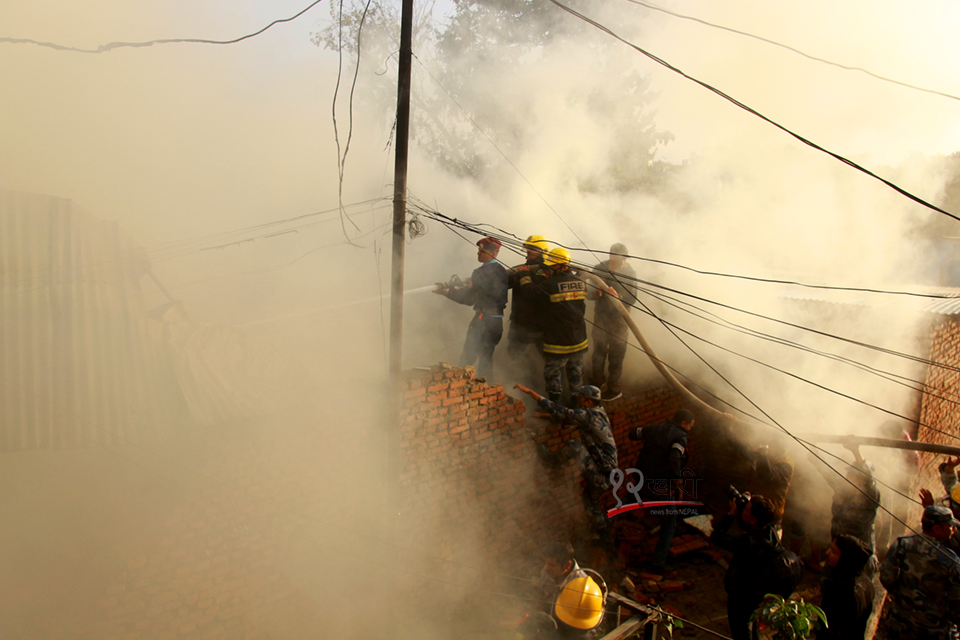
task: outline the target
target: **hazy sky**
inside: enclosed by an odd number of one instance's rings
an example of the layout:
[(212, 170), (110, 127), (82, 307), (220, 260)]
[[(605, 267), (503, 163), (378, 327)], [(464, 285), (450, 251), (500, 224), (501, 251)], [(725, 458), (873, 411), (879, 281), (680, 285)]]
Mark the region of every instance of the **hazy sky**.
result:
[[(279, 25), (253, 40), (230, 46), (172, 44), (93, 55), (0, 43), (0, 187), (67, 197), (101, 218), (117, 220), (148, 248), (336, 207), (336, 157), (330, 113), (337, 56), (310, 43), (310, 34), (330, 18), (323, 3), (295, 22)], [(566, 223), (589, 245), (603, 249), (622, 239), (637, 253), (740, 273), (799, 273), (817, 282), (880, 284), (923, 271), (915, 250), (900, 241), (912, 227), (933, 215), (619, 44), (603, 53), (651, 78), (656, 125), (675, 137), (657, 156), (672, 162), (696, 159), (682, 183), (695, 205), (685, 212), (639, 194), (591, 194), (578, 191), (575, 178), (600, 165), (612, 134), (591, 110), (569, 98), (582, 88), (613, 104), (629, 101), (596, 74), (598, 33), (554, 50), (537, 66), (489, 70), (498, 82), (490, 91), (501, 103), (530, 111), (525, 152), (511, 159), (534, 188), (517, 174), (494, 192), (439, 172), (414, 146), (409, 186), (417, 196), (453, 215), (578, 244)], [(899, 87), (809, 60), (772, 46), (618, 0), (592, 15), (632, 41), (824, 146), (891, 176), (927, 199), (936, 200), (944, 181), (928, 158), (960, 149), (960, 102)], [(156, 260), (154, 270), (200, 320), (244, 324), (376, 295), (388, 281), (388, 262), (376, 230), (388, 221), (389, 207), (357, 215), (362, 249), (343, 244), (337, 219), (289, 235), (216, 251)], [(941, 91), (960, 94), (959, 7), (948, 1), (909, 6), (893, 2), (810, 2), (798, 4), (712, 0), (664, 3), (672, 10), (773, 39), (815, 55)], [(0, 3), (0, 34), (89, 48), (108, 42), (177, 37), (229, 39), (300, 11), (308, 2), (59, 1), (13, 2)], [(389, 196), (393, 157), (384, 113), (370, 123), (364, 99), (374, 78), (361, 74), (357, 92), (357, 122), (345, 180), (346, 202)], [(474, 268), (472, 250), (435, 224), (428, 235), (408, 247), (408, 288), (419, 287)], [(411, 322), (449, 308), (430, 295), (410, 301)], [(374, 305), (350, 310), (379, 333), (380, 318)], [(714, 281), (683, 284), (720, 290)], [(753, 290), (749, 295), (770, 297), (770, 290)]]

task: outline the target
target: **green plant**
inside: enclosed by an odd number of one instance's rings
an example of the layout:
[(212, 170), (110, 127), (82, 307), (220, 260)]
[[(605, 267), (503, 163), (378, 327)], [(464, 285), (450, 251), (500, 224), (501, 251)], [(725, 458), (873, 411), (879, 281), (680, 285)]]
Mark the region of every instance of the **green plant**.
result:
[(825, 629), (829, 624), (822, 609), (811, 603), (804, 602), (802, 598), (797, 600), (787, 599), (775, 594), (767, 594), (758, 609), (752, 614), (751, 619), (757, 626), (772, 629), (774, 640), (806, 640), (814, 630), (821, 626)]
[(672, 638), (674, 629), (679, 629), (683, 628), (683, 624), (682, 620), (678, 619), (659, 608), (654, 609), (659, 615), (657, 621), (664, 629), (668, 638)]

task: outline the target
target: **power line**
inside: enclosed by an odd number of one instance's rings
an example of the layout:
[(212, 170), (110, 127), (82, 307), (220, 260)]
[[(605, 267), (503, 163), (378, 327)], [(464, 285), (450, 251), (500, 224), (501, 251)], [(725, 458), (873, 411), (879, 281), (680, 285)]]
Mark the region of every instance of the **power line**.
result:
[(339, 130), (336, 113), (343, 68), (343, 0), (340, 0), (338, 15), (338, 73), (331, 105), (332, 121), (337, 152), (338, 180), (338, 197), (340, 208), (340, 217), (342, 232), (348, 243), (357, 246), (349, 237), (344, 223), (344, 219), (348, 220), (355, 229), (359, 231), (357, 224), (347, 215), (343, 205), (343, 195), (345, 164), (352, 138), (353, 128), (353, 99), (358, 77), (361, 60), (361, 45), (363, 28), (372, 0), (367, 0), (358, 26), (357, 37), (357, 57), (348, 100), (348, 130), (346, 142), (342, 154), (339, 136)]
[(662, 59), (620, 36), (609, 28), (567, 6), (556, 0), (548, 0), (558, 7), (637, 51), (657, 63), (704, 88), (773, 126), (806, 145), (830, 156), (846, 165), (871, 177), (911, 200), (925, 207), (959, 221), (960, 217), (936, 206), (915, 195), (849, 159), (825, 148), (796, 133), (722, 91), (705, 82), (691, 76)]
[[(910, 418), (856, 397), (808, 379), (737, 351), (720, 345), (714, 342), (695, 334), (657, 316), (645, 304), (641, 303), (643, 310), (666, 327), (675, 337), (679, 338), (674, 331), (674, 329), (723, 351), (747, 360), (828, 392), (910, 422)], [(960, 441), (960, 437), (938, 429), (922, 422), (916, 421), (918, 425)]]
[[(672, 372), (686, 380), (691, 386), (695, 387), (721, 403), (725, 406), (740, 413), (749, 418), (757, 423), (769, 428), (778, 429), (785, 432), (785, 428), (776, 423), (772, 423), (749, 413), (725, 400), (725, 399), (698, 383), (690, 377), (660, 358), (646, 351), (639, 345), (628, 343), (628, 345), (643, 353), (648, 357), (658, 362), (671, 370)], [(863, 470), (819, 446), (813, 443), (786, 432), (798, 442), (818, 450), (825, 454), (830, 455), (849, 467), (863, 474)], [(875, 481), (885, 487), (907, 500), (916, 503), (920, 504), (916, 499), (903, 493), (894, 487), (884, 482), (878, 478), (874, 478)], [(594, 330), (609, 331), (594, 322), (585, 319), (585, 321), (592, 326)], [(470, 241), (451, 227), (447, 226), (450, 230), (469, 243)], [(647, 308), (641, 310), (662, 322), (662, 321)], [(817, 456), (815, 456), (832, 469), (831, 466)], [(694, 350), (684, 343), (686, 347), (692, 351)], [(909, 528), (910, 527), (898, 519), (897, 520)], [(694, 352), (699, 359), (700, 356)], [(588, 282), (587, 286), (592, 286)], [(726, 381), (721, 375), (720, 377)], [(635, 305), (629, 305), (635, 307)]]
[(235, 44), (255, 37), (265, 32), (275, 25), (295, 20), (324, 0), (316, 0), (309, 5), (291, 17), (275, 20), (266, 26), (255, 32), (236, 38), (228, 40), (219, 40), (184, 38), (161, 39), (139, 42), (114, 42), (102, 45), (94, 49), (86, 49), (62, 45), (54, 43), (21, 38), (0, 37), (0, 43), (17, 44), (30, 44), (62, 51), (98, 54), (121, 48), (139, 48), (148, 47), (158, 44), (190, 43), (197, 44), (228, 45)]
[[(941, 363), (924, 358), (837, 335), (730, 305), (639, 278), (624, 277), (624, 279), (639, 283), (723, 308), (732, 311), (772, 322), (889, 355), (909, 360), (921, 364), (954, 372), (960, 372), (960, 368), (945, 363)], [(518, 236), (488, 224), (465, 222), (430, 209), (419, 203), (420, 210), (426, 215), (443, 224), (453, 224), (478, 235), (491, 235), (517, 247), (522, 246), (522, 241)], [(588, 247), (587, 251), (596, 254), (606, 254)], [(481, 227), (494, 228), (495, 232), (481, 229)]]
[[(674, 333), (670, 327), (665, 324), (663, 325), (692, 353), (722, 380), (755, 408), (763, 414), (768, 422), (761, 421), (737, 408), (742, 413), (763, 424), (777, 429), (797, 442), (811, 455), (821, 462), (835, 473), (855, 490), (877, 505), (881, 509), (909, 530), (917, 534), (919, 533), (895, 514), (881, 504), (879, 500), (875, 500), (862, 489), (819, 456), (813, 449), (823, 450), (822, 448), (799, 438), (774, 419), (769, 413), (765, 411), (756, 403), (682, 339)], [(646, 355), (666, 365), (672, 370), (677, 371), (674, 367), (668, 365), (662, 360), (644, 351)], [(649, 314), (662, 323), (664, 322), (649, 308), (643, 305)], [(865, 472), (854, 465), (838, 458), (852, 468), (864, 474)], [(584, 318), (585, 322), (596, 328), (601, 328), (594, 322), (589, 321)], [(916, 500), (906, 496), (897, 490), (892, 490), (911, 501), (916, 502)], [(448, 226), (455, 233), (469, 243), (470, 241), (452, 228)], [(727, 406), (736, 407), (721, 399)], [(642, 351), (644, 350), (637, 345), (631, 345)], [(689, 379), (686, 375), (682, 377)], [(720, 398), (711, 393), (715, 397)]]
[[(712, 276), (757, 282), (801, 287), (814, 289), (870, 293), (936, 299), (959, 299), (960, 295), (954, 294), (939, 294), (860, 287), (812, 284), (798, 281), (777, 279), (697, 269), (689, 266), (664, 260), (628, 254), (615, 254), (627, 258), (631, 258), (646, 262), (674, 267), (702, 275)], [(583, 249), (571, 247), (564, 247), (574, 251), (583, 251)]]
[[(799, 444), (810, 454), (826, 466), (854, 489), (906, 528), (914, 533), (920, 535), (917, 531), (882, 504), (879, 499), (874, 499), (855, 483), (829, 464), (802, 440), (776, 421), (768, 412), (763, 409), (744, 392), (712, 365), (673, 331), (670, 327), (664, 324), (665, 328), (695, 356), (734, 390), (739, 395), (759, 411), (780, 430)], [(934, 541), (935, 546), (942, 551), (947, 547)], [(644, 305), (654, 318), (663, 323), (663, 321)], [(855, 465), (848, 465), (856, 469)], [(956, 560), (959, 565), (960, 560)]]
[[(321, 216), (338, 213), (338, 207), (299, 215), (196, 237), (163, 243), (146, 249), (147, 256), (153, 263), (179, 258), (199, 252), (226, 248), (261, 239), (266, 239), (290, 233), (335, 220), (336, 216), (323, 218)], [(10, 286), (20, 285), (51, 278), (54, 269), (51, 265), (37, 269), (17, 280), (4, 283)], [(58, 273), (65, 271), (80, 272), (89, 269), (114, 265), (124, 262), (124, 258), (110, 258), (57, 269)], [(344, 205), (348, 207), (372, 206), (372, 210), (382, 209), (384, 205), (375, 206), (389, 199), (381, 197)], [(292, 223), (299, 223), (289, 228), (278, 231), (272, 229)], [(49, 285), (38, 285), (30, 289), (21, 290), (26, 292), (42, 288)], [(304, 221), (317, 217), (322, 218), (310, 222)]]
[[(681, 343), (702, 360), (704, 359), (676, 334), (674, 328), (693, 337), (717, 348), (794, 378), (798, 380), (847, 399), (908, 421), (913, 421), (907, 417), (851, 395), (813, 381), (793, 373), (769, 364), (728, 348), (724, 347), (681, 328), (659, 317), (643, 303), (638, 301), (642, 308), (628, 303), (623, 303), (642, 310), (656, 319), (668, 329)], [(918, 425), (947, 436), (960, 440), (960, 437), (941, 430), (928, 424), (917, 421)], [(719, 372), (715, 371), (722, 379), (733, 387)], [(474, 233), (482, 233), (476, 230), (466, 229)], [(704, 360), (705, 364), (713, 370), (715, 369)], [(462, 234), (457, 233), (462, 239), (467, 240)], [(631, 278), (624, 277), (625, 280), (631, 280)]]
[(861, 67), (845, 65), (812, 55), (788, 45), (763, 37), (743, 31), (717, 24), (695, 17), (682, 14), (639, 0), (626, 0), (632, 3), (638, 5), (679, 18), (699, 23), (707, 26), (761, 41), (790, 51), (811, 60), (833, 66), (845, 70), (861, 72), (876, 79), (898, 85), (903, 87), (960, 101), (960, 97), (948, 93), (921, 87), (877, 74)]
[[(639, 286), (639, 290), (666, 304), (709, 323), (756, 338), (793, 348), (849, 365), (893, 383), (901, 385), (925, 395), (958, 405), (960, 402), (929, 391), (931, 387), (922, 381), (871, 366), (837, 354), (819, 350), (797, 342), (748, 328), (725, 319), (702, 308), (667, 295), (656, 292)], [(700, 312), (696, 313), (687, 308), (687, 306)], [(919, 386), (914, 387), (909, 382)]]
[[(960, 294), (940, 294), (861, 287), (813, 284), (792, 280), (786, 280), (700, 269), (679, 263), (661, 259), (626, 253), (613, 254), (626, 258), (673, 267), (702, 275), (712, 276), (773, 284), (802, 287), (806, 288), (892, 295), (936, 299), (960, 299)], [(595, 255), (600, 254), (607, 255), (609, 252), (592, 249), (588, 247), (582, 248), (564, 244), (553, 240), (547, 240), (553, 245), (565, 248), (571, 251), (585, 252)], [(521, 237), (488, 223), (468, 223), (476, 227), (485, 226), (496, 230), (505, 236), (523, 242)]]

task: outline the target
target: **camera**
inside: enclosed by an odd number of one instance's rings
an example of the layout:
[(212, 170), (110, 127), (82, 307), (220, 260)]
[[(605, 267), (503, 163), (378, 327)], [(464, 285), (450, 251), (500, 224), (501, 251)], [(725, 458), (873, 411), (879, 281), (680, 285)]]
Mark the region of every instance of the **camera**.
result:
[(741, 514), (746, 506), (750, 502), (752, 495), (748, 492), (740, 492), (733, 485), (729, 485), (725, 492), (727, 497), (736, 504), (736, 509), (738, 514)]

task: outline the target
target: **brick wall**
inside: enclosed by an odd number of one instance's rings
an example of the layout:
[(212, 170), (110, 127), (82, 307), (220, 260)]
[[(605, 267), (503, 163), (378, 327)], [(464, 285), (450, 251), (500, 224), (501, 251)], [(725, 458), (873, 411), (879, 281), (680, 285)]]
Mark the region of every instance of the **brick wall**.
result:
[[(960, 434), (960, 409), (955, 403), (927, 395), (923, 395), (919, 422), (934, 427), (937, 431), (922, 426), (918, 427), (917, 440), (951, 446), (960, 446), (960, 441), (955, 436)], [(929, 360), (960, 369), (960, 322), (951, 317), (946, 317), (933, 326), (931, 333)], [(960, 396), (960, 373), (939, 367), (928, 367), (925, 383), (936, 394), (956, 401)], [(937, 466), (946, 458), (936, 454), (922, 453), (919, 486), (928, 487), (936, 496), (942, 493)]]
[(400, 437), (402, 501), (406, 510), (405, 527), (412, 534), (425, 523), (435, 539), (432, 545), (456, 555), (458, 547), (475, 558), (505, 566), (524, 556), (536, 556), (536, 547), (553, 534), (569, 535), (578, 525), (580, 517), (578, 478), (572, 468), (550, 473), (538, 462), (523, 402), (507, 395), (503, 387), (474, 379), (474, 370), (436, 366), (428, 372), (408, 372), (404, 382)]
[[(536, 548), (557, 535), (573, 537), (584, 532), (581, 477), (572, 463), (556, 471), (545, 469), (536, 456), (535, 444), (544, 444), (555, 451), (576, 434), (575, 427), (556, 425), (529, 416), (523, 402), (507, 395), (502, 386), (492, 386), (474, 378), (473, 370), (438, 366), (427, 372), (409, 372), (405, 380), (401, 416), (402, 485), (412, 524), (425, 520), (439, 522), (433, 511), (443, 513), (438, 530), (459, 538), (465, 533), (474, 537), (485, 561), (507, 567), (522, 559), (536, 558)], [(681, 405), (681, 398), (669, 388), (652, 388), (607, 404), (622, 467), (632, 466), (639, 452), (641, 443), (627, 440), (628, 429), (668, 420)], [(698, 450), (694, 441), (692, 464), (697, 464)], [(472, 523), (468, 531), (463, 531), (462, 522)], [(527, 397), (514, 391), (514, 397)]]

